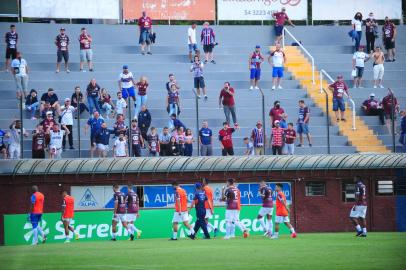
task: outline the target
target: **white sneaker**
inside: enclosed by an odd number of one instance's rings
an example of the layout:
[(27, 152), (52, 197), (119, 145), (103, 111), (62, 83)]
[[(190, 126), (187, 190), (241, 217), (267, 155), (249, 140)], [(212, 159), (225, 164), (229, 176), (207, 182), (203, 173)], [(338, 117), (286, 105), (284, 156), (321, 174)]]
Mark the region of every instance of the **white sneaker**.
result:
[(231, 238), (229, 236), (225, 236), (224, 238), (223, 236), (223, 240), (229, 240)]
[(277, 88), (274, 86), (273, 85), (271, 89), (274, 90)]
[(63, 242), (66, 243), (70, 243), (70, 239), (67, 239)]
[(201, 99), (201, 96), (199, 95), (196, 97), (199, 99)]
[(65, 71), (68, 73), (70, 73), (70, 70), (68, 69)]
[(253, 90), (254, 89), (253, 86), (250, 86), (249, 90)]
[(60, 71), (58, 68), (55, 72), (55, 73), (59, 73)]
[(375, 86), (374, 84), (373, 88), (377, 88), (376, 84)]
[(257, 86), (254, 87), (256, 88), (254, 89), (259, 90), (259, 87)]
[(383, 85), (379, 85), (380, 88), (384, 88), (384, 86)]
[(269, 238), (271, 239), (278, 239), (278, 236), (274, 235), (271, 237)]
[(280, 86), (279, 84), (278, 89), (283, 89), (281, 85)]

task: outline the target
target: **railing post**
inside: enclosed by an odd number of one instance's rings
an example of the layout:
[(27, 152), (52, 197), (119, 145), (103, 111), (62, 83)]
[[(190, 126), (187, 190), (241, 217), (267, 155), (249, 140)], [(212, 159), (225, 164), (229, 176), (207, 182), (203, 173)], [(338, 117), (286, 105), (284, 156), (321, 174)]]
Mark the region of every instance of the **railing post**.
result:
[(387, 89), (390, 91), (391, 95), (391, 125), (392, 145), (392, 149), (393, 153), (396, 153), (396, 149), (395, 134), (395, 109), (394, 96), (392, 91), (390, 90), (392, 89)]
[(282, 35), (282, 48), (286, 47), (285, 46), (285, 29), (283, 26)]
[[(128, 138), (127, 136), (128, 150), (129, 156), (131, 157), (132, 155), (131, 150), (132, 152), (130, 133), (132, 116), (131, 113), (131, 105), (132, 107), (131, 98), (132, 100), (131, 96), (128, 96), (128, 119), (129, 123), (128, 130)], [(138, 116), (133, 116), (136, 118), (138, 119)], [(137, 126), (138, 124), (138, 120), (137, 122)]]
[(23, 91), (21, 91), (20, 94), (20, 120), (21, 124), (20, 129), (20, 158), (23, 159), (24, 157), (24, 132), (23, 115), (23, 97), (24, 99)]
[(81, 104), (80, 97), (79, 95), (76, 96), (77, 102), (77, 107), (76, 111), (77, 115), (77, 126), (78, 144), (78, 152), (79, 150), (78, 156), (80, 159), (81, 155), (81, 134), (80, 121), (80, 117), (81, 113), (80, 108)]
[(329, 97), (328, 93), (323, 87), (323, 74), (324, 70), (321, 70), (320, 73), (320, 93), (324, 92), (326, 97), (326, 117), (327, 135), (327, 153), (329, 154), (331, 153), (330, 136), (330, 124), (329, 107), (329, 103), (328, 101)]
[(195, 93), (195, 89), (192, 89), (193, 92), (195, 96), (195, 100), (196, 118), (196, 127), (197, 145), (197, 156), (200, 156), (200, 143), (198, 137), (199, 139), (199, 101), (196, 91)]
[(262, 120), (263, 124), (264, 140), (263, 146), (264, 150), (264, 155), (266, 155), (266, 133), (265, 110), (265, 96), (262, 90), (262, 88), (259, 88), (262, 98)]

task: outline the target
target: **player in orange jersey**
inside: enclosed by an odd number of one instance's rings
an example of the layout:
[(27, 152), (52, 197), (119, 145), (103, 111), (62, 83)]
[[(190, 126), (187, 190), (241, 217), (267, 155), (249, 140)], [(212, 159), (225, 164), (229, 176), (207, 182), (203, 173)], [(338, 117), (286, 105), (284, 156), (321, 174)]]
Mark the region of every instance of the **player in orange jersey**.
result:
[(42, 238), (42, 243), (45, 243), (47, 238), (46, 235), (42, 229), (40, 225), (42, 218), (44, 203), (44, 195), (40, 192), (39, 191), (38, 186), (34, 185), (33, 187), (32, 185), (32, 192), (30, 210), (29, 219), (32, 225), (32, 232), (33, 236), (32, 245), (37, 245), (38, 243), (38, 232), (41, 234)]
[(274, 235), (270, 238), (273, 239), (278, 239), (279, 233), (279, 226), (282, 222), (283, 223), (290, 229), (292, 238), (296, 238), (296, 233), (292, 225), (290, 224), (289, 213), (290, 212), (286, 202), (286, 198), (285, 195), (282, 190), (282, 185), (280, 184), (276, 184), (276, 186), (275, 190), (277, 191), (276, 202), (276, 209), (275, 226), (275, 230)]
[(75, 233), (74, 229), (70, 224), (73, 219), (74, 215), (74, 199), (72, 196), (68, 195), (68, 191), (63, 191), (62, 194), (63, 201), (62, 208), (61, 219), (63, 223), (65, 231), (65, 243), (69, 243), (71, 238), (70, 235), (70, 231), (75, 235), (75, 239), (78, 240), (80, 236), (76, 233)]
[(172, 184), (173, 189), (174, 187), (175, 197), (175, 210), (172, 221), (173, 227), (173, 234), (172, 238), (169, 239), (172, 240), (177, 240), (178, 224), (179, 223), (181, 222), (187, 227), (188, 231), (188, 237), (192, 237), (193, 234), (194, 236), (194, 231), (192, 227), (189, 223), (189, 215), (187, 205), (187, 195), (185, 190), (180, 187), (178, 183), (175, 180)]
[[(208, 199), (205, 203), (206, 212), (205, 219), (207, 226), (207, 228), (214, 232), (214, 239), (217, 235), (218, 231), (218, 229), (209, 222), (209, 219), (213, 217), (214, 208), (213, 197), (213, 192), (212, 188), (208, 185), (209, 181), (207, 178), (203, 178), (202, 177), (201, 182), (203, 186), (203, 189)], [(210, 209), (210, 205), (211, 203), (212, 209)]]

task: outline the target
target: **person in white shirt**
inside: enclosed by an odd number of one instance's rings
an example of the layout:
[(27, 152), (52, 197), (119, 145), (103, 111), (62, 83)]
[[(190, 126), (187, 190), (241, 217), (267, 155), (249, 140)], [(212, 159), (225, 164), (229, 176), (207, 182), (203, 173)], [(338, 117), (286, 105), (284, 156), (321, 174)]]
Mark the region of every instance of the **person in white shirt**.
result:
[(357, 52), (359, 48), (362, 35), (362, 17), (363, 17), (361, 12), (357, 12), (351, 22), (353, 30), (357, 31), (356, 32), (355, 41), (355, 52)]
[(354, 81), (353, 88), (361, 88), (361, 83), (365, 65), (365, 62), (369, 60), (369, 55), (365, 53), (364, 52), (364, 46), (360, 45), (358, 51), (354, 53), (352, 62), (353, 68)]
[(124, 157), (128, 157), (128, 154), (127, 141), (124, 136), (125, 135), (121, 133), (118, 138), (115, 142), (113, 148), (113, 152), (114, 158)]
[[(21, 143), (20, 145), (21, 139), (21, 121), (19, 120), (15, 120), (10, 126), (10, 131), (5, 135), (8, 139), (9, 147), (9, 155), (10, 159), (20, 159), (21, 149)], [(23, 129), (23, 136), (28, 138), (28, 134), (24, 128)]]
[(133, 74), (128, 69), (128, 65), (123, 65), (123, 70), (121, 74), (120, 72), (118, 83), (119, 87), (119, 91), (123, 92), (122, 93), (122, 97), (127, 101), (128, 96), (129, 97), (133, 98), (134, 108), (136, 103), (135, 91), (134, 87), (136, 84)]
[(192, 52), (194, 51), (196, 55), (200, 57), (200, 52), (197, 45), (196, 32), (196, 26), (197, 26), (195, 22), (194, 21), (190, 27), (189, 26), (188, 33), (188, 39), (189, 55), (189, 59), (191, 63), (193, 63)]
[(246, 137), (243, 139), (244, 143), (244, 144), (246, 148), (244, 154), (245, 155), (254, 156), (255, 154), (253, 143), (250, 141), (248, 137)]
[[(70, 149), (74, 149), (73, 144), (73, 134), (72, 132), (73, 128), (73, 124), (74, 114), (76, 110), (72, 105), (71, 107), (71, 101), (68, 97), (67, 99), (66, 97), (64, 105), (61, 108), (61, 113), (60, 117), (61, 121), (60, 122), (63, 127), (68, 129), (69, 130), (68, 137), (70, 148)], [(63, 139), (62, 146), (63, 150), (65, 150), (66, 142), (66, 136), (64, 136)]]
[(271, 58), (272, 60), (272, 65), (273, 69), (272, 71), (273, 83), (272, 90), (275, 90), (277, 85), (278, 89), (282, 89), (282, 87), (280, 83), (282, 78), (284, 74), (283, 73), (284, 69), (283, 67), (286, 62), (286, 57), (285, 53), (281, 50), (281, 46), (278, 42), (276, 45), (275, 51), (271, 52), (268, 58), (268, 61), (271, 65)]
[(49, 136), (50, 140), (49, 145), (49, 158), (52, 159), (61, 159), (62, 149), (62, 144), (63, 138), (64, 136), (69, 134), (70, 133), (68, 129), (67, 128), (62, 126), (63, 129), (64, 127), (64, 130), (60, 130), (58, 124), (52, 126), (52, 128), (49, 132)]
[(16, 55), (17, 57), (13, 60), (11, 64), (13, 76), (14, 76), (16, 84), (17, 92), (21, 97), (21, 93), (25, 99), (26, 95), (26, 94), (28, 90), (28, 76), (29, 70), (28, 65), (26, 60), (22, 58), (22, 56), (21, 52), (17, 52)]
[(127, 104), (126, 100), (122, 97), (122, 92), (118, 92), (117, 95), (117, 99), (116, 103), (115, 110), (116, 115), (121, 114), (124, 116), (125, 116), (126, 108), (127, 108)]

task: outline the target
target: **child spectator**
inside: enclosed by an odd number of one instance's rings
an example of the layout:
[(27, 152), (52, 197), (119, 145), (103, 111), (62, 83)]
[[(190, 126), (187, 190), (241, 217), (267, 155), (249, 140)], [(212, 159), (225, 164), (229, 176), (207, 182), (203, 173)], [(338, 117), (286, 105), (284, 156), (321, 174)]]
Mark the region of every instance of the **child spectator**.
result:
[(245, 155), (254, 156), (255, 154), (253, 143), (250, 141), (248, 137), (245, 137), (243, 140), (246, 147), (244, 154)]
[(156, 157), (160, 156), (159, 155), (160, 150), (159, 147), (159, 137), (157, 134), (156, 128), (155, 127), (151, 127), (150, 132), (151, 133), (147, 135), (148, 148), (149, 152), (149, 156)]
[(284, 154), (293, 155), (294, 155), (294, 144), (296, 137), (296, 133), (294, 129), (293, 128), (293, 123), (289, 123), (288, 126), (288, 128), (284, 130), (285, 140), (284, 150)]
[(184, 139), (185, 137), (184, 151), (184, 155), (187, 156), (192, 156), (193, 154), (193, 148), (194, 138), (191, 129), (186, 129), (186, 133)]
[(176, 143), (176, 139), (173, 135), (170, 139), (170, 141), (168, 147), (168, 156), (178, 156), (180, 155), (179, 146), (177, 142)]

